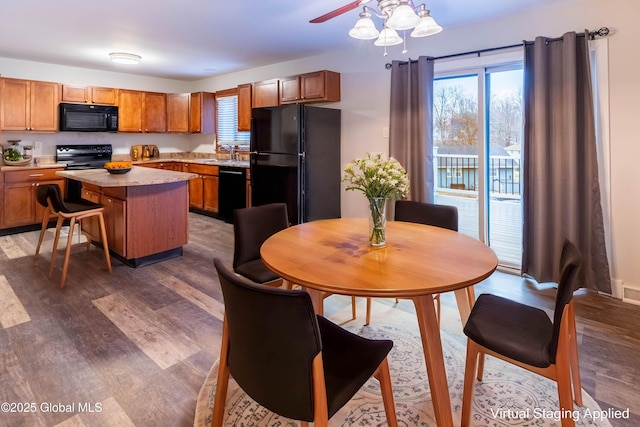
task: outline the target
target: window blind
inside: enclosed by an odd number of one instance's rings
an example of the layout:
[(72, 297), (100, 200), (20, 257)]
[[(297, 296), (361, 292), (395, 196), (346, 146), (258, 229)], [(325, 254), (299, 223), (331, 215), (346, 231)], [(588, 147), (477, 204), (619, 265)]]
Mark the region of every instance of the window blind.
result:
[(238, 100), (237, 96), (217, 97), (217, 138), (219, 144), (232, 143), (248, 143), (250, 140), (250, 132), (240, 132), (237, 130), (238, 126)]

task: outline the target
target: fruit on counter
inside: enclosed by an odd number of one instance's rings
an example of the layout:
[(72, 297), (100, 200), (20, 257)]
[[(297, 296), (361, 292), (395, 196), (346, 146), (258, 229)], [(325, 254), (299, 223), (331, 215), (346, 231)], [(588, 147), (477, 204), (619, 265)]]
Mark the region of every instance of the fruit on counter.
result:
[(22, 160), (22, 154), (17, 149), (11, 148), (9, 148), (4, 150), (3, 156), (4, 160), (13, 161), (18, 161)]
[(113, 162), (109, 162), (104, 165), (104, 168), (109, 169), (119, 169), (130, 168), (132, 167), (132, 163), (128, 161), (111, 161)]

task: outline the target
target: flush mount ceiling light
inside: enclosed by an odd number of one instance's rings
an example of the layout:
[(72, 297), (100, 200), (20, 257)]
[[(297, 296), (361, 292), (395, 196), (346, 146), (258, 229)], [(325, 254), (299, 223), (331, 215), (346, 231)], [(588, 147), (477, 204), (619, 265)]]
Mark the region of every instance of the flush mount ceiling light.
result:
[[(404, 43), (403, 53), (406, 53), (406, 41), (398, 35), (397, 31), (404, 31), (412, 29), (411, 37), (424, 37), (439, 33), (443, 29), (436, 22), (424, 4), (415, 7), (412, 0), (377, 0), (378, 10), (368, 6), (363, 6), (363, 10), (359, 15), (359, 19), (349, 33), (351, 37), (364, 40), (375, 40), (375, 45), (385, 47), (384, 55), (387, 56), (386, 47)], [(349, 11), (371, 1), (372, 0), (357, 0), (342, 7), (310, 21), (312, 23), (320, 23)], [(379, 32), (371, 18), (372, 14), (383, 20), (383, 30)]]
[(113, 62), (120, 64), (134, 65), (139, 63), (141, 59), (141, 56), (129, 53), (117, 52), (108, 54)]

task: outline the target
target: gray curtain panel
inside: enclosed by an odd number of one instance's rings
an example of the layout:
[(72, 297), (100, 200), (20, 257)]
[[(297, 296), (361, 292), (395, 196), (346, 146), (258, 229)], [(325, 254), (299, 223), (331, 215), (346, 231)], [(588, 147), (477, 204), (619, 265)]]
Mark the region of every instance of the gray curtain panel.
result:
[(584, 257), (580, 286), (611, 293), (609, 266), (607, 260), (598, 175), (593, 101), (589, 60), (588, 37), (567, 32), (561, 39), (536, 38), (535, 43), (525, 43), (524, 128), (523, 177), (523, 245), (522, 272), (541, 282), (558, 281), (558, 272), (561, 249), (565, 237), (577, 245)]
[(406, 62), (392, 61), (391, 77), (389, 154), (398, 160), (407, 171), (410, 181), (410, 191), (407, 199), (420, 202), (433, 202), (434, 197), (433, 166), (433, 131), (432, 124), (434, 61), (427, 57), (419, 57), (418, 61), (410, 61)]

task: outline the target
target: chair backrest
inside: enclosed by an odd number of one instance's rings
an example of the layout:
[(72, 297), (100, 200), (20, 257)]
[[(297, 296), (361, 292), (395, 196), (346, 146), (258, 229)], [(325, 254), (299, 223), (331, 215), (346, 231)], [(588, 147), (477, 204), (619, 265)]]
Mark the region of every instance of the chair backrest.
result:
[(417, 223), (445, 228), (456, 231), (458, 231), (458, 212), (456, 206), (441, 205), (411, 201), (399, 200), (395, 204), (395, 215), (394, 217), (396, 221), (401, 221)]
[(312, 361), (322, 348), (317, 319), (308, 293), (271, 287), (252, 283), (230, 272), (219, 259), (214, 259), (224, 297), (225, 313), (229, 335), (229, 348), (228, 365), (231, 375), (245, 392), (258, 403), (275, 413), (292, 419), (313, 421)]
[(236, 209), (233, 213), (234, 235), (234, 252), (233, 267), (235, 268), (239, 265), (260, 258), (260, 248), (264, 241), (274, 234), (288, 227), (289, 224), (286, 204), (282, 203), (270, 204), (247, 208)]
[(62, 193), (58, 184), (46, 184), (38, 186), (36, 194), (36, 199), (40, 205), (47, 207), (50, 200), (52, 209), (56, 212), (67, 212), (68, 209), (66, 207), (63, 200)]
[(40, 205), (44, 207), (48, 207), (48, 203), (47, 196), (48, 198), (49, 185), (54, 185), (52, 184), (47, 184), (43, 185), (39, 185), (37, 188), (36, 193), (36, 199)]
[(572, 300), (574, 291), (578, 288), (577, 284), (580, 269), (583, 259), (582, 255), (576, 246), (566, 238), (562, 250), (560, 262), (560, 276), (557, 293), (553, 319), (553, 333), (550, 348), (549, 347), (551, 360), (555, 363), (555, 357), (557, 350), (558, 343), (562, 318), (566, 306)]

